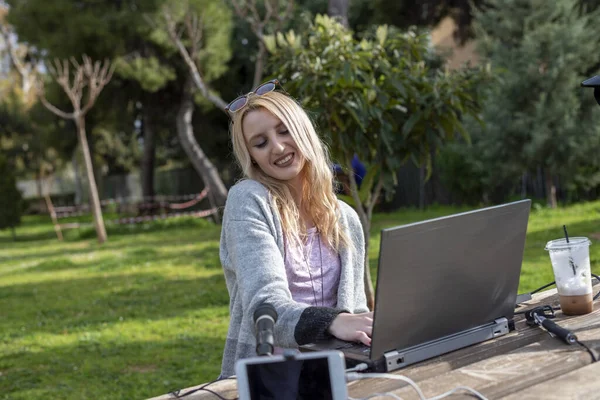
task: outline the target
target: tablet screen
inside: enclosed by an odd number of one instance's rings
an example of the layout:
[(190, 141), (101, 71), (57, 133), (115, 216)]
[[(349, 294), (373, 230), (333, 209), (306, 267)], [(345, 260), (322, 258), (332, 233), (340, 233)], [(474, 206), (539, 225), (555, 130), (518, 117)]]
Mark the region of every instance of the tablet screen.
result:
[(333, 399), (328, 360), (325, 356), (321, 358), (298, 360), (292, 359), (279, 362), (259, 364), (250, 364), (246, 365), (251, 400), (266, 400), (275, 399), (279, 400), (320, 399), (329, 400)]

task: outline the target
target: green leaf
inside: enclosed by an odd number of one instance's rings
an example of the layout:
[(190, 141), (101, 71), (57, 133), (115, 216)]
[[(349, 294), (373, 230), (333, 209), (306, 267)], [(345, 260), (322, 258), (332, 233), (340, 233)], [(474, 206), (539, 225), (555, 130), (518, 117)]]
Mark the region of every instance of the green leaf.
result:
[(421, 118), (421, 113), (419, 112), (414, 112), (409, 118), (403, 126), (402, 131), (403, 136), (406, 137), (411, 133), (415, 125)]
[(337, 198), (343, 201), (349, 205), (353, 207), (356, 207), (356, 205), (353, 198), (350, 196), (342, 194), (337, 194)]
[(359, 190), (359, 197), (362, 203), (365, 204), (372, 192), (375, 180), (378, 174), (379, 170), (376, 165), (371, 165), (373, 166), (369, 166), (367, 173), (361, 182), (361, 186)]
[(263, 41), (267, 50), (272, 54), (276, 52), (277, 50), (277, 43), (276, 39), (274, 35), (264, 35), (263, 37)]
[(386, 25), (382, 25), (377, 27), (376, 34), (377, 39), (380, 46), (384, 46), (386, 40), (388, 35), (388, 26)]

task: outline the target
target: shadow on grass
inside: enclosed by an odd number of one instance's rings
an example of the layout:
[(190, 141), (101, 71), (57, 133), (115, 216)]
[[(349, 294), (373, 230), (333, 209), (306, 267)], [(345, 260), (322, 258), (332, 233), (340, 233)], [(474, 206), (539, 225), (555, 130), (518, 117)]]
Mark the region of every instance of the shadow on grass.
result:
[(222, 273), (210, 277), (170, 279), (162, 275), (150, 273), (136, 273), (106, 278), (94, 278), (59, 280), (49, 282), (13, 285), (4, 287), (0, 295), (0, 307), (3, 311), (3, 316), (0, 322), (0, 330), (7, 339), (15, 339), (33, 334), (38, 332), (56, 334), (73, 331), (81, 331), (98, 329), (105, 324), (123, 320), (149, 321), (176, 317), (186, 312), (216, 306), (228, 306), (229, 298)]
[(200, 330), (176, 339), (160, 341), (133, 341), (117, 342), (81, 341), (69, 346), (53, 347), (34, 352), (22, 351), (3, 356), (0, 383), (3, 398), (20, 399), (40, 398), (81, 399), (142, 399), (157, 396), (215, 379), (219, 373), (224, 340), (210, 335), (203, 335)]
[[(62, 251), (29, 257), (44, 260), (33, 265), (17, 269), (4, 273), (0, 273), (0, 276), (10, 276), (72, 270), (84, 270), (88, 272), (109, 272), (121, 269), (129, 269), (146, 265), (154, 268), (156, 263), (167, 264), (171, 267), (183, 266), (214, 270), (220, 269), (219, 246), (215, 244), (206, 245), (201, 249), (188, 249), (162, 253), (157, 250), (158, 245), (145, 246), (126, 251), (119, 256), (111, 256), (111, 249), (103, 249), (102, 256), (98, 257), (87, 263), (83, 261), (76, 263), (67, 257), (56, 257), (57, 255), (72, 256), (90, 253), (90, 250)], [(168, 243), (160, 242), (164, 246), (169, 247)], [(104, 254), (109, 255), (104, 258)]]
[[(219, 226), (209, 220), (194, 218), (172, 218), (170, 219), (160, 220), (137, 224), (116, 224), (106, 223), (107, 237), (114, 237), (136, 235), (146, 233), (195, 228), (201, 230), (214, 228)], [(34, 217), (25, 218), (23, 225), (17, 228), (17, 233), (16, 240), (14, 240), (10, 231), (0, 231), (0, 244), (16, 244), (40, 241), (56, 240), (59, 243), (50, 218)], [(79, 223), (84, 225), (80, 227), (71, 229), (63, 229), (62, 233), (66, 243), (71, 242), (90, 239), (96, 239), (96, 233), (92, 223), (88, 218), (68, 218), (60, 223)]]
[[(191, 228), (165, 229), (155, 233), (151, 236), (144, 236), (145, 232), (136, 232), (139, 236), (135, 238), (131, 235), (123, 236), (115, 235), (109, 236), (108, 240), (105, 244), (100, 245), (93, 241), (71, 239), (64, 242), (56, 241), (56, 250), (39, 252), (35, 251), (35, 243), (29, 243), (23, 247), (23, 254), (18, 255), (4, 256), (0, 255), (0, 262), (21, 262), (33, 259), (45, 259), (60, 256), (64, 256), (84, 254), (96, 251), (99, 252), (108, 252), (126, 247), (141, 245), (145, 247), (164, 247), (169, 246), (178, 247), (182, 245), (199, 243), (205, 241), (215, 241), (218, 243), (220, 233), (220, 229), (214, 226), (209, 228), (195, 229)], [(89, 247), (81, 248), (69, 248), (71, 244), (85, 243), (89, 241)], [(156, 233), (163, 233), (164, 238), (156, 239)]]
[[(118, 224), (106, 223), (107, 236), (119, 236), (136, 235), (142, 233), (161, 232), (171, 230), (195, 228), (200, 230), (203, 229), (212, 228), (216, 226), (213, 222), (205, 219), (189, 218), (170, 218), (172, 219), (157, 220), (146, 223), (132, 224)], [(95, 229), (91, 226), (87, 226), (78, 229), (71, 237), (73, 239), (92, 239), (96, 238), (96, 234)]]
[(54, 231), (41, 231), (43, 232), (27, 233), (18, 233), (15, 240), (10, 236), (5, 236), (7, 235), (0, 236), (0, 245), (8, 244), (8, 245), (12, 244), (27, 243), (36, 241), (40, 241), (57, 240), (57, 237)]

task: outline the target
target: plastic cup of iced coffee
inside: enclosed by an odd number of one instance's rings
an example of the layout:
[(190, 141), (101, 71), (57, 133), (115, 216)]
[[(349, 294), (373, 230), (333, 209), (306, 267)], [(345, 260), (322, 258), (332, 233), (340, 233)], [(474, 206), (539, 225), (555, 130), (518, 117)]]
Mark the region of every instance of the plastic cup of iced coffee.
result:
[(567, 315), (580, 315), (592, 312), (593, 308), (593, 303), (591, 276), (589, 249), (590, 242), (588, 238), (582, 237), (572, 237), (568, 239), (560, 239), (549, 241), (545, 248), (549, 252), (554, 274), (562, 312)]

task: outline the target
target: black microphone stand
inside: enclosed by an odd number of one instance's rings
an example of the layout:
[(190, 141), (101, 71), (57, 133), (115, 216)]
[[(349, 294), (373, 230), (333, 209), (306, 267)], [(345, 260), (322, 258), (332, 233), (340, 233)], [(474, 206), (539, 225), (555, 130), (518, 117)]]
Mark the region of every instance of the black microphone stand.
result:
[(254, 318), (256, 333), (256, 352), (258, 356), (272, 356), (274, 349), (274, 335), (273, 333), (274, 325), (278, 317), (275, 309), (271, 304), (265, 303), (257, 308), (254, 313)]
[(555, 317), (554, 311), (551, 306), (545, 305), (547, 306), (539, 306), (525, 312), (525, 315), (528, 325), (532, 326), (536, 325), (545, 328), (553, 337), (557, 337), (562, 340), (567, 344), (571, 345), (577, 342), (577, 336), (568, 330), (559, 326), (553, 321), (550, 319)]

